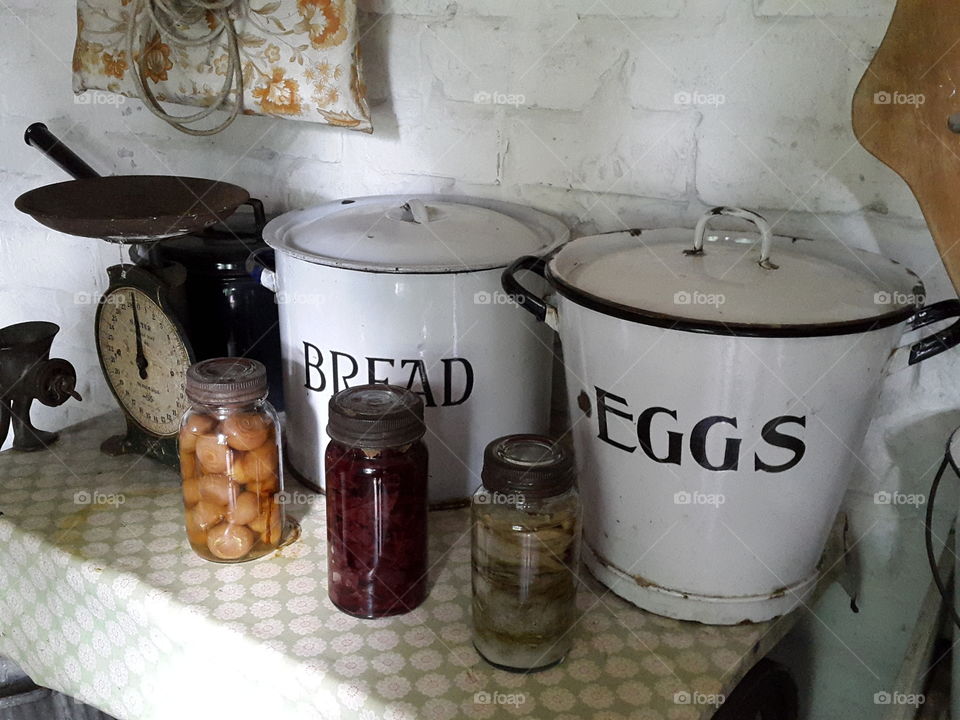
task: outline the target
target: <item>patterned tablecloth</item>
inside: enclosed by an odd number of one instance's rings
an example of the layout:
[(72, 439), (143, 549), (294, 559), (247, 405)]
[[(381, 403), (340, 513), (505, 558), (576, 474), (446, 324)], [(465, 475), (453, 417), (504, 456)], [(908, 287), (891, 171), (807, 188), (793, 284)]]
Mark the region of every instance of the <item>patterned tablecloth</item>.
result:
[(177, 474), (149, 460), (132, 457), (107, 458), (98, 451), (100, 441), (122, 427), (118, 417), (110, 416), (69, 429), (51, 450), (30, 454), (0, 453), (0, 651), (21, 663), (34, 680), (128, 720), (310, 718), (494, 718), (518, 716), (564, 720), (637, 718), (643, 720), (710, 718), (717, 702), (789, 628), (789, 619), (759, 625), (718, 628), (674, 621), (644, 613), (606, 591), (584, 571), (578, 602), (583, 614), (576, 627), (574, 650), (559, 667), (529, 676), (494, 670), (480, 659), (470, 642), (470, 560), (468, 512), (459, 510), (431, 513), (432, 588), (427, 602), (413, 614), (366, 622), (336, 611), (326, 596), (325, 524), (322, 499), (305, 493), (288, 479), (288, 490), (302, 528), (302, 538), (270, 557), (240, 565), (214, 565), (194, 555), (185, 539)]

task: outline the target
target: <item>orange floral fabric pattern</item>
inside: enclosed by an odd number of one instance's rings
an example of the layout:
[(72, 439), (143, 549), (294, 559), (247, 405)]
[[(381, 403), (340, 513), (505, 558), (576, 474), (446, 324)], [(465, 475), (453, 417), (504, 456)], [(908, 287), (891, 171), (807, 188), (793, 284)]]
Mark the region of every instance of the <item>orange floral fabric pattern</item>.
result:
[(127, 65), (125, 58), (126, 51), (120, 51), (116, 57), (108, 53), (103, 53), (102, 60), (105, 74), (111, 77), (119, 78), (123, 78)]
[(297, 0), (297, 8), (301, 16), (301, 20), (297, 27), (307, 32), (312, 47), (318, 49), (341, 44), (345, 39), (347, 31), (347, 26), (343, 21), (345, 13), (345, 0)]
[(272, 76), (269, 82), (254, 89), (252, 94), (258, 101), (261, 108), (268, 114), (281, 115), (299, 115), (301, 111), (298, 83), (294, 80), (285, 77), (285, 72), (283, 68), (274, 68)]
[[(242, 6), (250, 9), (246, 16), (234, 18), (239, 39), (243, 89), (241, 108), (244, 114), (265, 115), (327, 124), (369, 132), (372, 128), (359, 54), (356, 0), (259, 0)], [(228, 55), (222, 38), (211, 47), (182, 47), (156, 34), (130, 59), (125, 41), (131, 0), (78, 0), (77, 39), (73, 57), (74, 91), (79, 93), (92, 88), (138, 97), (133, 73), (141, 71), (156, 96), (181, 105), (202, 106), (209, 104), (221, 86), (229, 66)], [(195, 33), (202, 34), (217, 23), (209, 12), (198, 18)]]
[(173, 63), (170, 58), (171, 48), (163, 42), (158, 31), (149, 41), (144, 48), (142, 57), (138, 59), (142, 64), (145, 77), (155, 83), (159, 83), (168, 80), (168, 75), (167, 71), (173, 69)]

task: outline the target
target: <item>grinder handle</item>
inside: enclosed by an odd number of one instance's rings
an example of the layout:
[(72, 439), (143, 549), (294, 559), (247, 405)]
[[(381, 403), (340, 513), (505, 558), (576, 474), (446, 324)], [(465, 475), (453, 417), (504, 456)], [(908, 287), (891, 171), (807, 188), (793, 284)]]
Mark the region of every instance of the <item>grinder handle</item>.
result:
[(74, 366), (68, 361), (61, 358), (52, 358), (44, 361), (31, 368), (24, 380), (24, 386), (39, 402), (49, 407), (56, 407), (61, 405), (71, 398), (82, 402), (82, 398), (76, 390), (77, 375)]

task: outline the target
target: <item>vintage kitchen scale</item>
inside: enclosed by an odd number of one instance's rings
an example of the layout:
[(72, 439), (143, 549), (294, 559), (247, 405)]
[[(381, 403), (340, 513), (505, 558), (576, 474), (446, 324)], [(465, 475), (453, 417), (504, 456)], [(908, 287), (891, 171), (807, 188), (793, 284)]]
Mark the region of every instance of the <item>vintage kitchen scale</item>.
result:
[(170, 296), (171, 280), (159, 274), (128, 263), (108, 267), (110, 283), (97, 308), (95, 319), (95, 341), (101, 367), (108, 384), (124, 413), (127, 426), (125, 434), (108, 438), (100, 448), (109, 455), (132, 453), (145, 454), (172, 465), (178, 465), (177, 436), (180, 419), (187, 405), (184, 389), (185, 373), (196, 358)]
[[(54, 230), (130, 246), (131, 262), (108, 267), (109, 286), (100, 299), (95, 316), (95, 341), (102, 372), (127, 421), (125, 433), (106, 439), (100, 449), (110, 455), (133, 453), (150, 456), (171, 466), (178, 466), (177, 437), (180, 419), (188, 404), (183, 387), (186, 371), (194, 361), (216, 356), (249, 356), (264, 362), (271, 377), (272, 401), (280, 401), (273, 389), (279, 388), (279, 341), (276, 306), (271, 294), (246, 274), (244, 261), (251, 252), (265, 247), (259, 235), (265, 221), (262, 204), (236, 185), (204, 179), (157, 176), (101, 176), (50, 133), (42, 123), (35, 123), (26, 130), (25, 142), (39, 149), (77, 179), (32, 190), (16, 199), (16, 207)], [(243, 227), (226, 227), (222, 222), (244, 204), (252, 208)], [(97, 198), (110, 198), (105, 213)]]

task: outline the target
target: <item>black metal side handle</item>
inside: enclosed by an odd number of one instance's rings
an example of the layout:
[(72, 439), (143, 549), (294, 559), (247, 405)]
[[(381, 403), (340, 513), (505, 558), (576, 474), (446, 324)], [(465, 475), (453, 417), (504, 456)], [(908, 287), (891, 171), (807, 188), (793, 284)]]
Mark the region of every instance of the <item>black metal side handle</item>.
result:
[[(960, 320), (946, 328), (911, 345), (908, 365), (914, 365), (960, 344)], [(947, 299), (919, 309), (910, 319), (910, 329), (914, 330), (936, 322), (952, 318), (960, 318), (960, 299)]]
[(516, 277), (516, 273), (522, 270), (527, 270), (545, 277), (546, 261), (543, 257), (533, 256), (522, 256), (505, 269), (501, 276), (501, 283), (503, 288), (519, 306), (531, 313), (539, 321), (544, 321), (547, 315), (548, 306), (543, 299), (531, 293), (523, 287)]
[(262, 234), (263, 229), (266, 223), (265, 212), (262, 201), (256, 198), (250, 198), (242, 204), (252, 207), (254, 215), (254, 219), (256, 226), (256, 231), (258, 236)]
[(62, 141), (49, 131), (45, 124), (40, 121), (29, 125), (24, 134), (25, 143), (38, 149), (62, 169), (76, 179), (95, 178), (101, 175), (65, 145)]

